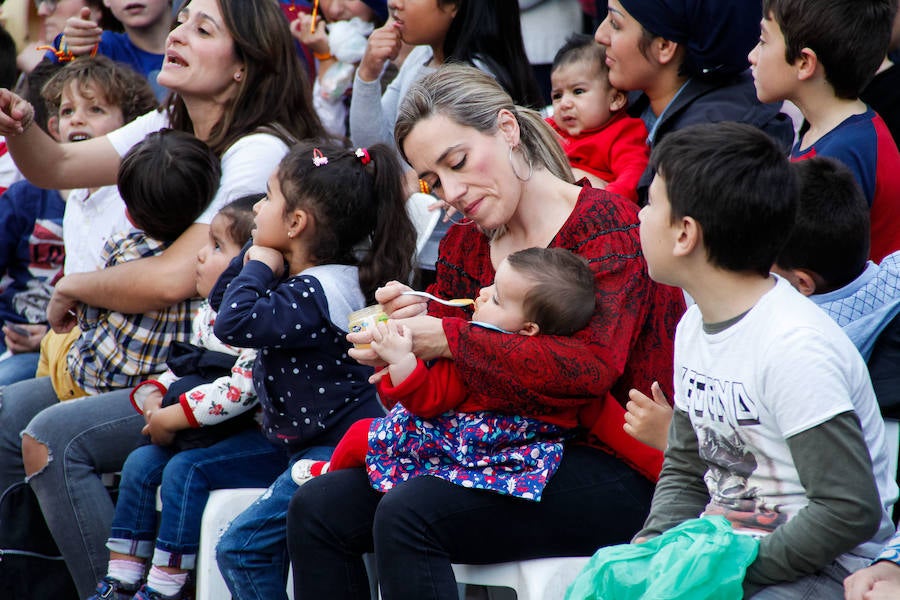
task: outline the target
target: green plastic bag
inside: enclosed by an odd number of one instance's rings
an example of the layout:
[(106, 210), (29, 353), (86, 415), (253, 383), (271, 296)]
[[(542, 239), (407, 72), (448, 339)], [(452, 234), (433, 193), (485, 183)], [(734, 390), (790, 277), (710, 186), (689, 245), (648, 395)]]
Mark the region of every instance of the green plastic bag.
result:
[(689, 520), (642, 544), (626, 544), (601, 548), (594, 555), (566, 592), (565, 600), (741, 600), (743, 591), (742, 584), (746, 569), (757, 556), (759, 541), (751, 536), (734, 533), (731, 525), (724, 517), (715, 516)]

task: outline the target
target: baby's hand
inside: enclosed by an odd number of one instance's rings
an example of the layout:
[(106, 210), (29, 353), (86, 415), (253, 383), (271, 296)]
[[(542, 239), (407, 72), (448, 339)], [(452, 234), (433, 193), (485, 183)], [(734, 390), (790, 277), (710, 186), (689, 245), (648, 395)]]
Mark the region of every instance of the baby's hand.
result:
[[(844, 580), (845, 600), (873, 600), (881, 598), (897, 598), (897, 594), (900, 590), (900, 566), (890, 561), (879, 561), (868, 567), (855, 572)], [(878, 592), (889, 592), (893, 590), (894, 595), (882, 594)]]
[(624, 430), (631, 436), (648, 445), (659, 450), (665, 450), (667, 443), (669, 425), (672, 419), (673, 411), (660, 387), (657, 381), (651, 385), (652, 399), (634, 388), (628, 392), (630, 400), (626, 405), (626, 409)]
[(66, 49), (76, 56), (82, 55), (90, 53), (101, 40), (102, 30), (96, 22), (91, 19), (91, 9), (86, 7), (81, 9), (79, 16), (74, 16), (67, 19), (65, 27), (63, 31), (63, 41)]
[(608, 182), (587, 171), (573, 167), (572, 171), (576, 182), (581, 180), (583, 178), (587, 178), (592, 187), (599, 189), (606, 189)]
[(371, 346), (381, 359), (390, 364), (398, 363), (411, 354), (413, 345), (411, 333), (407, 327), (394, 320), (389, 320), (385, 322), (378, 322), (373, 329), (373, 339)]

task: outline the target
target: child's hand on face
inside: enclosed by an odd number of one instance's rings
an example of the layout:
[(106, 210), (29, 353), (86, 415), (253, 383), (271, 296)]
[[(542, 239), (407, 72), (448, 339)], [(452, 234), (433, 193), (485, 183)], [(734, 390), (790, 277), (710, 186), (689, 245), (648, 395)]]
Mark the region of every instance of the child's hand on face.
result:
[(631, 436), (648, 445), (659, 450), (665, 450), (668, 438), (668, 429), (672, 419), (673, 411), (657, 381), (651, 385), (652, 399), (634, 388), (629, 393), (630, 400), (626, 405), (626, 409), (624, 430)]
[(86, 7), (81, 9), (79, 16), (74, 16), (67, 19), (63, 34), (63, 40), (65, 43), (65, 48), (73, 54), (77, 56), (90, 53), (101, 40), (102, 30), (96, 22), (91, 19), (91, 9)]
[(384, 67), (387, 62), (396, 58), (401, 50), (402, 42), (396, 22), (390, 17), (385, 25), (377, 29), (369, 36), (365, 53), (357, 71), (361, 80), (369, 82), (377, 80), (380, 76)]
[(280, 277), (284, 271), (284, 257), (281, 252), (264, 246), (253, 245), (246, 252), (244, 258), (244, 264), (251, 260), (256, 260), (264, 263), (271, 269), (276, 277)]

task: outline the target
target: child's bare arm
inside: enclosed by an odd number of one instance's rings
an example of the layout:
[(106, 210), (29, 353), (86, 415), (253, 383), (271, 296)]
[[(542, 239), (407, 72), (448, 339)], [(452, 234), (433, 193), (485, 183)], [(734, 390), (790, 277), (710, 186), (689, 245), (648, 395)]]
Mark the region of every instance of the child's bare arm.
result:
[(174, 404), (152, 412), (149, 416), (149, 423), (143, 428), (142, 433), (151, 437), (151, 441), (155, 444), (163, 446), (168, 446), (173, 442), (176, 432), (191, 427), (181, 405)]
[(158, 389), (153, 389), (148, 392), (141, 405), (143, 416), (145, 420), (145, 424), (149, 425), (153, 413), (161, 409), (163, 398), (162, 392)]
[(658, 382), (654, 381), (651, 386), (652, 398), (635, 389), (629, 391), (630, 400), (626, 405), (626, 410), (624, 430), (631, 436), (649, 446), (664, 451), (668, 440), (668, 432), (672, 419), (673, 410), (669, 403)]

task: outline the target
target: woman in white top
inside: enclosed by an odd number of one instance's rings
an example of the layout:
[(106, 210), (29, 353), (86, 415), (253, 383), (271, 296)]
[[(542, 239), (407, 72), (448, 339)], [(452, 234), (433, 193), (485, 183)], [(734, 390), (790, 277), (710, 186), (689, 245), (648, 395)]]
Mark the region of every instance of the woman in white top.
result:
[[(266, 181), (294, 139), (322, 137), (323, 130), (311, 106), (308, 80), (297, 57), (287, 23), (276, 3), (241, 0), (192, 0), (178, 13), (178, 22), (166, 41), (166, 59), (157, 81), (173, 91), (163, 108), (148, 114), (108, 135), (76, 144), (58, 144), (33, 125), (33, 107), (8, 90), (0, 90), (0, 135), (6, 135), (10, 152), (25, 176), (37, 185), (54, 189), (113, 185), (122, 155), (148, 133), (166, 127), (190, 132), (206, 142), (222, 159), (221, 189), (205, 213), (160, 256), (146, 258), (101, 271), (71, 275), (59, 281), (47, 315), (53, 328), (63, 332), (73, 325), (70, 309), (80, 303), (133, 314), (165, 307), (195, 295), (195, 257), (208, 238), (210, 218), (227, 202), (245, 194), (265, 191)], [(81, 399), (76, 403), (58, 403), (46, 377), (0, 388), (0, 487), (4, 488), (28, 475), (82, 598), (88, 596), (106, 571), (108, 554), (104, 546), (113, 512), (112, 504), (96, 473), (117, 471), (129, 452), (142, 441), (143, 418), (134, 411), (124, 390)], [(22, 443), (17, 432), (25, 430)]]

